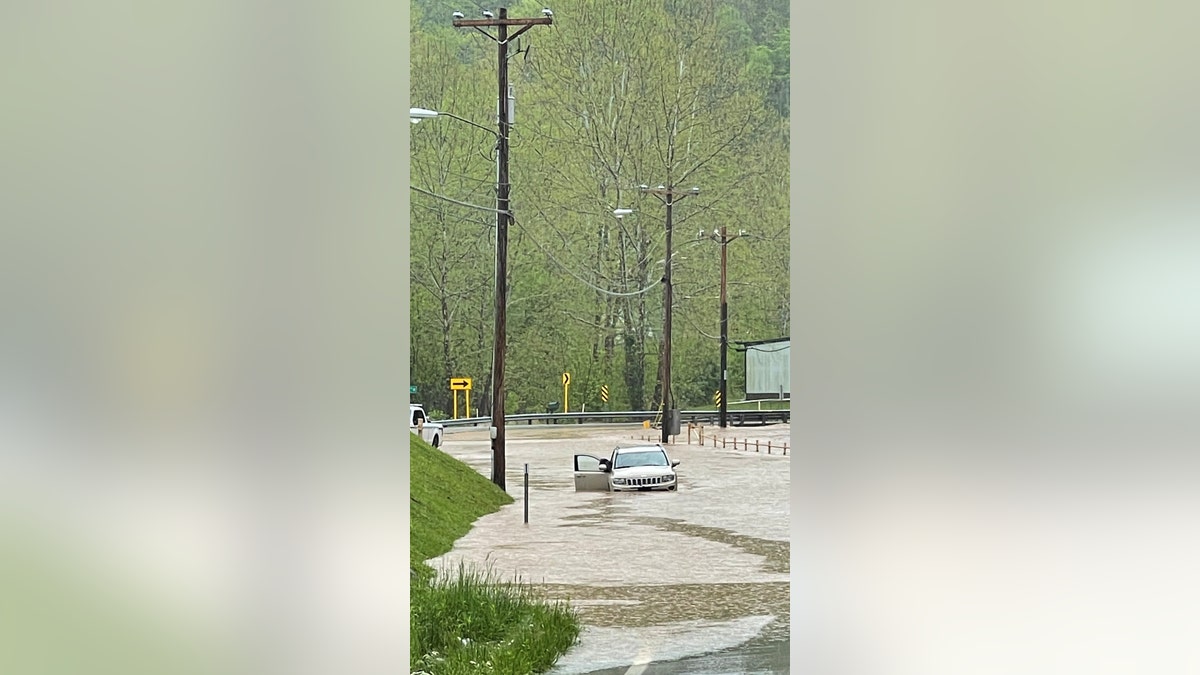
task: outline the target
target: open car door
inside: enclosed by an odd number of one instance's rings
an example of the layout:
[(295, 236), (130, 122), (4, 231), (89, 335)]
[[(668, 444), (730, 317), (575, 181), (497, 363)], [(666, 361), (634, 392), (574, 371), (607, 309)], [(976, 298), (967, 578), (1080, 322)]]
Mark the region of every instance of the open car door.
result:
[(609, 491), (609, 475), (601, 469), (601, 460), (593, 455), (574, 455), (574, 478), (576, 491)]

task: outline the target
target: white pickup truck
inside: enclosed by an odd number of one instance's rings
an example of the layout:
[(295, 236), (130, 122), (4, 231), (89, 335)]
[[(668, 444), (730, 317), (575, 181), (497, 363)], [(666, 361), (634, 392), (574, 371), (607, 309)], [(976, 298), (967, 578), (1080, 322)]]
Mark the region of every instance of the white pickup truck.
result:
[(444, 429), (442, 425), (428, 421), (427, 416), (421, 404), (410, 404), (410, 431), (429, 443), (436, 448), (440, 446), (443, 436)]

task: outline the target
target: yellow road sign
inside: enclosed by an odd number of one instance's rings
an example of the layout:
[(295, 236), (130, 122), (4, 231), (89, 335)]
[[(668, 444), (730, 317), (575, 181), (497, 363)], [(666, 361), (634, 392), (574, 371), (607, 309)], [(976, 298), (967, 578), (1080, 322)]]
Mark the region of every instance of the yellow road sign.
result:
[(562, 381), (564, 389), (563, 398), (563, 413), (569, 412), (569, 395), (570, 373), (565, 371), (562, 375)]
[(600, 394), (602, 402), (609, 402), (609, 390), (607, 385), (602, 385), (600, 390)]
[(466, 399), (465, 404), (465, 416), (470, 418), (470, 392), (472, 388), (472, 379), (467, 377), (459, 377), (449, 379), (450, 387), (453, 393), (453, 418), (458, 420), (458, 391), (464, 391)]

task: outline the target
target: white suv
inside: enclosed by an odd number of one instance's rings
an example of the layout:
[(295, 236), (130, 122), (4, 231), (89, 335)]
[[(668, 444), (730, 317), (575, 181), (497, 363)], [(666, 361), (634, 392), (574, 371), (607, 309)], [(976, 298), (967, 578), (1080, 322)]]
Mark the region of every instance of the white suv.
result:
[(681, 463), (677, 460), (670, 461), (662, 445), (647, 445), (614, 449), (610, 458), (604, 459), (582, 454), (574, 456), (575, 486), (577, 491), (676, 491), (678, 482), (675, 468)]

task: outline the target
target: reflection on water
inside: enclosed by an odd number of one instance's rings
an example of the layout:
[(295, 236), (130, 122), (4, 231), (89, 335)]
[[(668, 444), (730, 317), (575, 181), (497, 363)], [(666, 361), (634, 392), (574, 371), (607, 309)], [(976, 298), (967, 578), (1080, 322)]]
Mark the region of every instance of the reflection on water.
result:
[[(634, 445), (641, 428), (544, 426), (508, 427), (506, 486), (517, 502), (481, 519), (450, 553), (432, 563), (455, 565), (460, 561), (489, 566), (500, 575), (536, 582), (548, 597), (568, 600), (576, 606), (586, 627), (579, 644), (561, 660), (554, 673), (584, 673), (607, 667), (686, 657), (731, 647), (751, 640), (773, 642), (787, 641), (789, 590), (789, 457), (683, 444), (668, 446), (670, 456), (681, 461), (677, 493), (575, 493), (571, 455), (583, 453), (606, 457), (615, 445)], [(489, 476), (491, 459), (487, 433), (460, 432), (447, 435), (444, 450)], [(757, 433), (762, 439), (787, 440), (787, 426), (729, 430), (740, 438)], [(530, 524), (523, 523), (523, 464), (530, 468)]]

